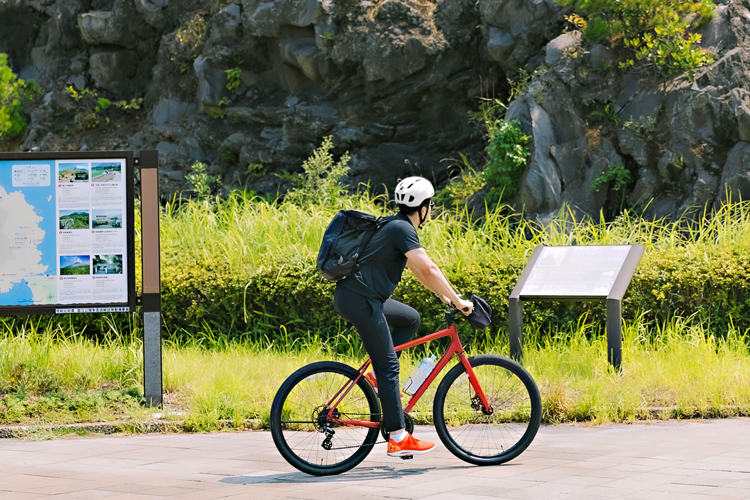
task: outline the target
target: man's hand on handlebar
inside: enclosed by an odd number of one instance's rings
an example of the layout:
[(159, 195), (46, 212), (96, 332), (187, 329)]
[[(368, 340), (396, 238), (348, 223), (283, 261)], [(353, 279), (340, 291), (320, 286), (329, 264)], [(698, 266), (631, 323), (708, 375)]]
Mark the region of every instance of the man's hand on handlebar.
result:
[(460, 310), (465, 316), (469, 316), (472, 313), (474, 305), (471, 301), (465, 300), (459, 297), (459, 304), (453, 304), (456, 308)]

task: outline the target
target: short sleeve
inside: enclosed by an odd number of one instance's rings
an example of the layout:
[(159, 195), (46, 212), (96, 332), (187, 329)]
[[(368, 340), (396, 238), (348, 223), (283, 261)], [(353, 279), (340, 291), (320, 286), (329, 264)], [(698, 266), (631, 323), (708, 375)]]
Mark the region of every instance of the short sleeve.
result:
[(399, 221), (395, 221), (394, 226), (394, 231), (393, 235), (396, 247), (402, 255), (407, 253), (407, 252), (421, 247), (416, 229), (409, 222)]

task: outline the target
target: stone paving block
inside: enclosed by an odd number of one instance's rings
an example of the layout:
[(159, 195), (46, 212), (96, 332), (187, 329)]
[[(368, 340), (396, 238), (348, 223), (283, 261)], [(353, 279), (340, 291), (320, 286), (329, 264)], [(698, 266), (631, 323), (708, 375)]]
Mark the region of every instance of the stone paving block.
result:
[[(76, 491), (61, 491), (66, 488), (81, 488), (79, 498), (97, 497), (146, 499), (152, 497), (202, 500), (206, 498), (249, 498), (253, 500), (300, 498), (308, 500), (329, 499), (385, 499), (389, 498), (482, 500), (482, 498), (545, 499), (662, 498), (666, 500), (692, 495), (735, 498), (747, 496), (750, 467), (750, 419), (734, 419), (697, 424), (686, 422), (649, 425), (575, 426), (542, 427), (538, 437), (527, 452), (508, 464), (495, 467), (478, 467), (463, 463), (440, 446), (432, 454), (407, 462), (387, 458), (380, 446), (361, 465), (349, 472), (336, 477), (313, 477), (294, 470), (278, 455), (268, 432), (132, 436), (43, 442), (0, 441), (0, 498), (18, 499), (47, 488), (73, 499)], [(437, 439), (434, 429), (418, 427), (419, 436), (432, 441)]]
[(697, 494), (693, 495), (689, 495), (684, 497), (680, 500), (733, 500), (744, 499), (748, 496), (738, 496), (723, 494)]
[(622, 498), (630, 500), (678, 500), (682, 499), (686, 496), (684, 493), (660, 491), (661, 490), (642, 490), (623, 497)]

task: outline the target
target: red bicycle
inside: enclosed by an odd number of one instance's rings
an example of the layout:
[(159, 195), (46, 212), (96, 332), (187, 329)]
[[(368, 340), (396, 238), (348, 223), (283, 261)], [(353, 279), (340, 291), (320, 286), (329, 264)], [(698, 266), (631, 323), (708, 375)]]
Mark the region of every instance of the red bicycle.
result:
[[(488, 354), (466, 357), (453, 318), (459, 311), (454, 309), (444, 315), (448, 324), (446, 329), (396, 347), (398, 351), (449, 336), (452, 342), (428, 377), (404, 407), (407, 432), (413, 432), (414, 420), (409, 414), (432, 383), (455, 355), (458, 359), (439, 384), (433, 401), (433, 421), (441, 441), (458, 458), (475, 465), (494, 465), (504, 463), (516, 457), (530, 445), (540, 426), (542, 407), (540, 393), (531, 375), (518, 363), (503, 356)], [(297, 370), (282, 384), (273, 401), (270, 417), (272, 435), (276, 447), (287, 462), (302, 472), (317, 476), (340, 474), (356, 466), (369, 454), (373, 445), (388, 442), (388, 434), (381, 426), (380, 404), (372, 386), (363, 375), (371, 362), (369, 358), (359, 369), (337, 362), (327, 361), (313, 363)], [(377, 442), (378, 434), (382, 434), (384, 441)]]

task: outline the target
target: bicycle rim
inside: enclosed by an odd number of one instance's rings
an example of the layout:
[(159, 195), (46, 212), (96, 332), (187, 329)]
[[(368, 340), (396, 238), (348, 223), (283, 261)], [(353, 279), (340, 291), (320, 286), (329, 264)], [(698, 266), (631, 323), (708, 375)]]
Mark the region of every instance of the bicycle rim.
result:
[[(274, 441), (281, 454), (292, 466), (308, 474), (319, 475), (339, 474), (352, 468), (362, 461), (370, 451), (378, 436), (378, 429), (327, 423), (326, 417), (331, 411), (327, 405), (337, 392), (357, 375), (357, 371), (346, 365), (333, 362), (323, 362), (310, 365), (297, 371), (285, 381), (274, 400), (271, 413), (271, 427)], [(380, 421), (380, 410), (376, 395), (365, 378), (360, 380), (334, 410), (337, 418), (352, 420)]]
[(480, 385), (492, 407), (492, 412), (488, 415), (484, 412), (463, 366), (459, 364), (449, 372), (441, 383), (436, 394), (434, 411), (436, 429), (442, 441), (453, 454), (465, 461), (480, 465), (488, 465), (504, 463), (516, 457), (528, 447), (538, 430), (541, 418), (541, 400), (536, 385), (530, 375), (516, 362), (500, 356), (484, 355), (473, 357), (470, 361)]

